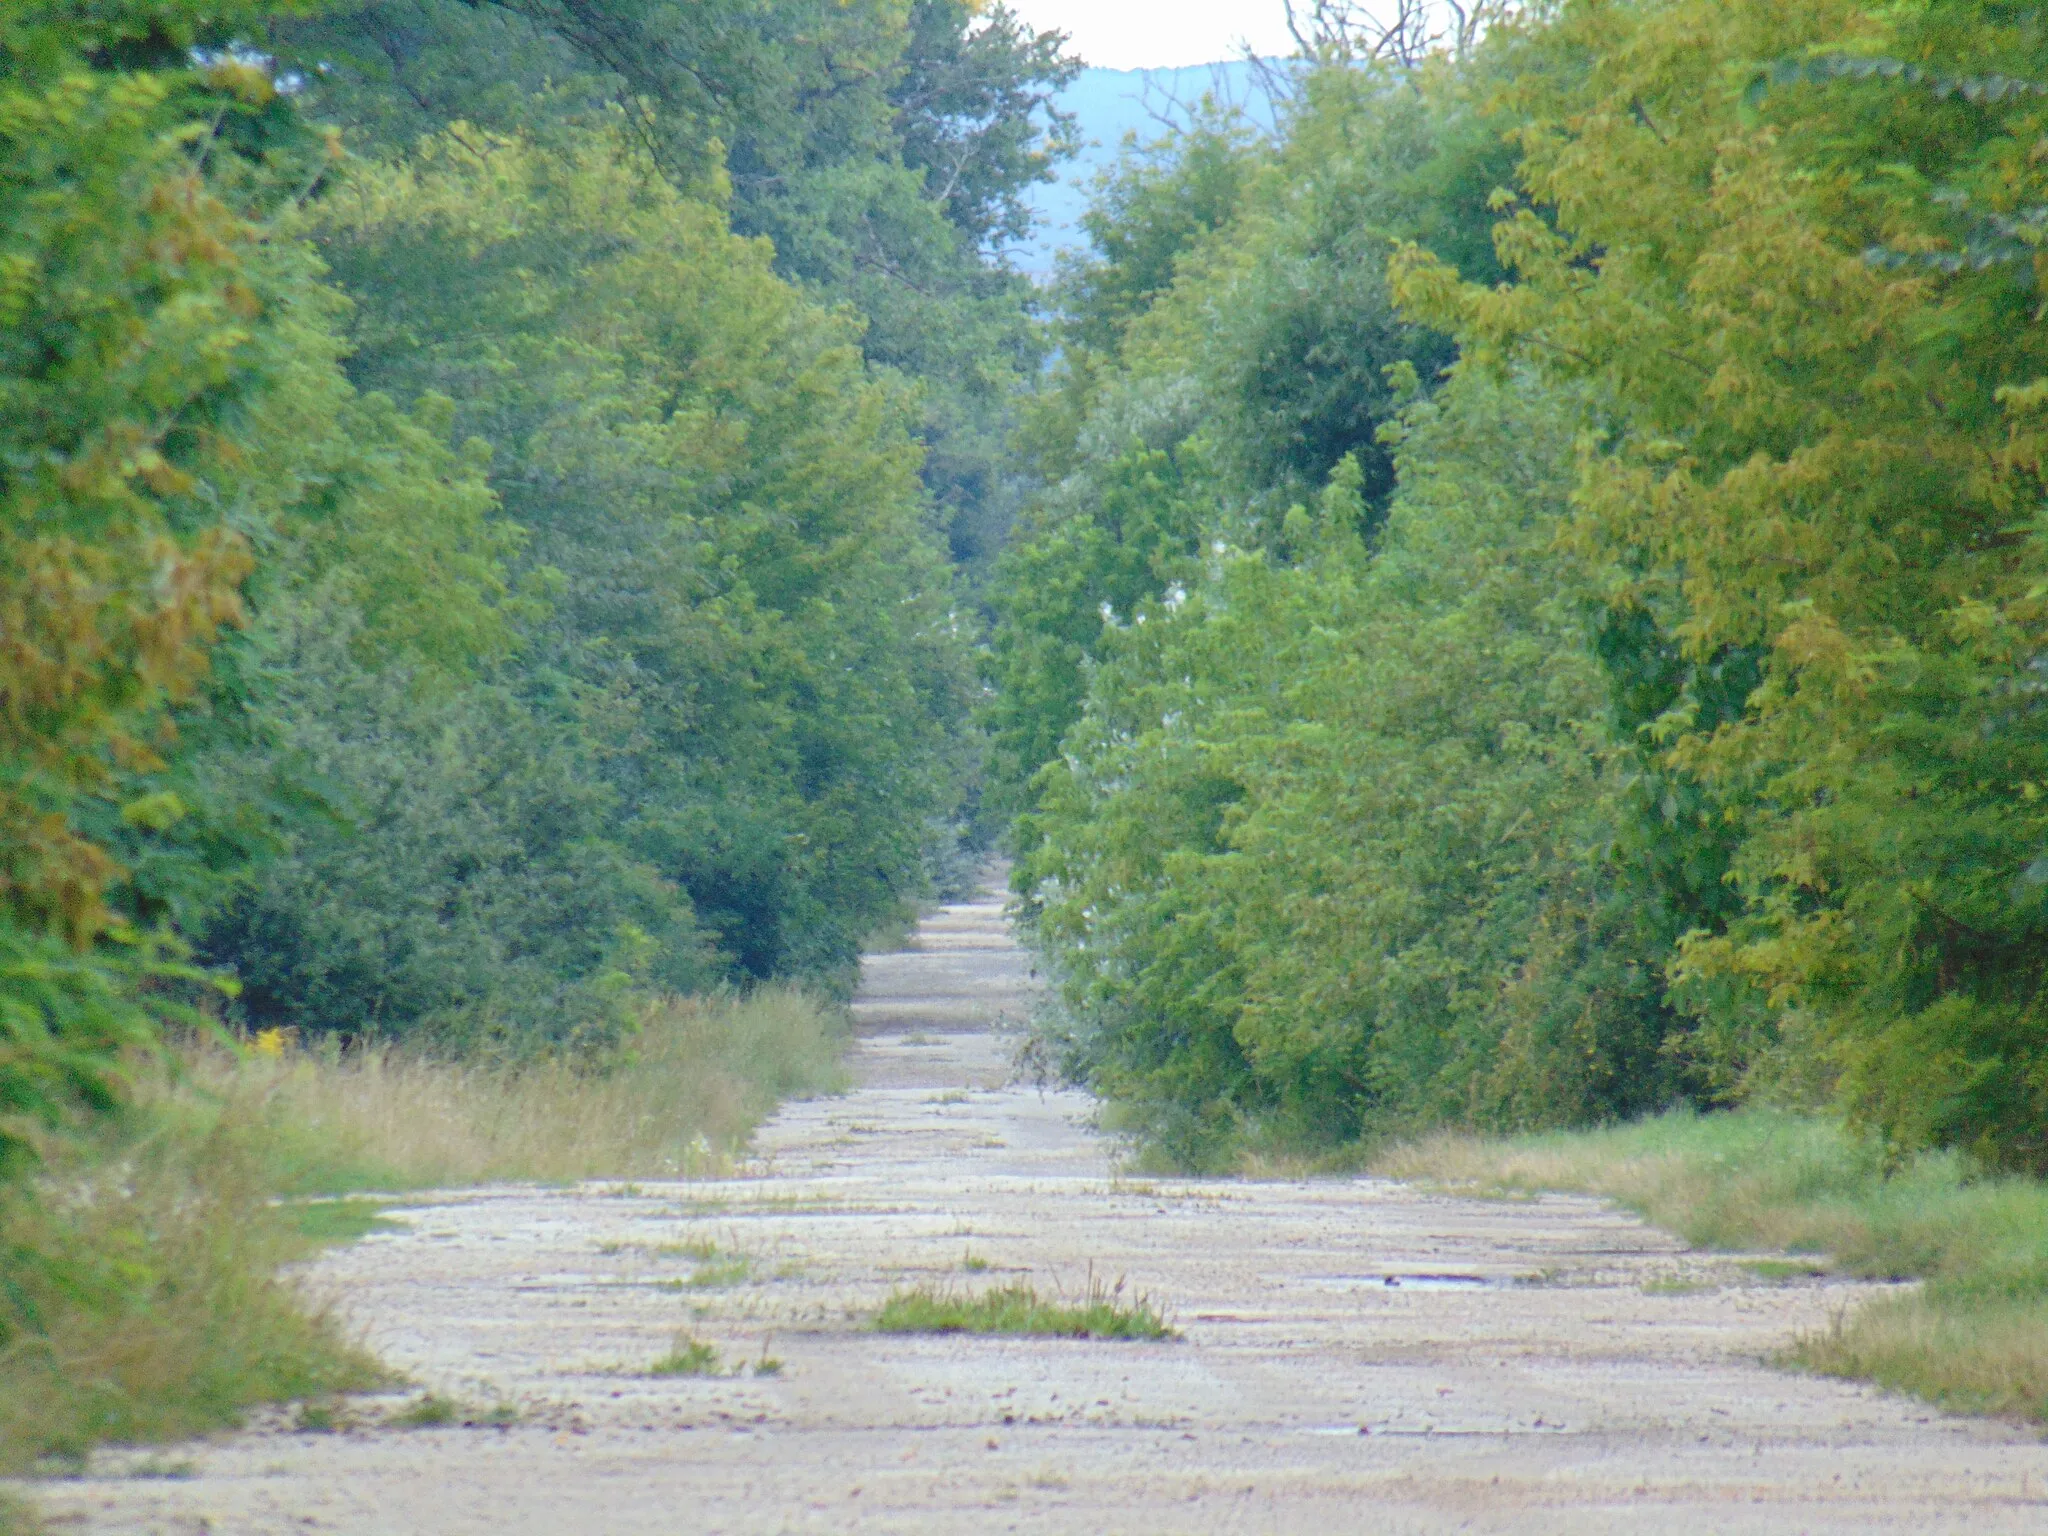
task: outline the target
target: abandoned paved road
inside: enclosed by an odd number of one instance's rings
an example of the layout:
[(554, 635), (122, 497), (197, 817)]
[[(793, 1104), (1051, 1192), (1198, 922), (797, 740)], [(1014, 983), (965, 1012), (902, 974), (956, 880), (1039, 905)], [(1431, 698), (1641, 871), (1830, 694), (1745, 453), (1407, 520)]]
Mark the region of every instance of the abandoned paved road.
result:
[[(136, 1478), (140, 1457), (105, 1456), (90, 1476), (42, 1490), (59, 1530), (434, 1536), (827, 1532), (1375, 1532), (2048, 1532), (2048, 1446), (2021, 1428), (1952, 1418), (1855, 1386), (1774, 1372), (1760, 1358), (1860, 1297), (1865, 1287), (1819, 1282), (1774, 1287), (1588, 1199), (1498, 1203), (1445, 1197), (1370, 1179), (1252, 1183), (1119, 1179), (1082, 1096), (1012, 1085), (996, 1018), (1026, 1006), (1028, 978), (992, 895), (927, 919), (912, 950), (868, 960), (852, 1095), (790, 1106), (761, 1132), (747, 1176), (715, 1182), (469, 1190), (403, 1212), (408, 1227), (332, 1253), (314, 1275), (387, 1360), (433, 1390), (475, 1405), (517, 1404), (516, 1426), (402, 1430), (373, 1424), (400, 1401), (364, 1405), (362, 1426), (338, 1434), (294, 1434), (282, 1420), (183, 1451), (196, 1476)], [(862, 1321), (897, 1283), (1085, 1285), (1091, 1269), (1156, 1297), (1184, 1337), (1153, 1344), (876, 1335)], [(780, 1358), (780, 1374), (679, 1378), (643, 1374), (682, 1329), (714, 1344), (728, 1363)]]

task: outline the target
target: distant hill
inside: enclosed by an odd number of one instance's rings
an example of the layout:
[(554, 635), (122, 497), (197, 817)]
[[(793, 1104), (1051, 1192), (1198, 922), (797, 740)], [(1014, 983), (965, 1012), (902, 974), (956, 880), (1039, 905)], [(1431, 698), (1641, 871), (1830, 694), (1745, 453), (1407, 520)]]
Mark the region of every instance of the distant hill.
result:
[(1115, 159), (1128, 133), (1142, 142), (1162, 136), (1167, 123), (1198, 103), (1205, 93), (1240, 106), (1259, 125), (1271, 128), (1274, 114), (1249, 61), (1237, 60), (1213, 64), (1149, 70), (1086, 69), (1058, 98), (1058, 108), (1076, 115), (1084, 147), (1079, 157), (1063, 167), (1059, 181), (1037, 187), (1028, 201), (1040, 219), (1031, 240), (1011, 251), (1018, 268), (1040, 279), (1051, 276), (1056, 252), (1085, 243), (1078, 224), (1094, 177)]

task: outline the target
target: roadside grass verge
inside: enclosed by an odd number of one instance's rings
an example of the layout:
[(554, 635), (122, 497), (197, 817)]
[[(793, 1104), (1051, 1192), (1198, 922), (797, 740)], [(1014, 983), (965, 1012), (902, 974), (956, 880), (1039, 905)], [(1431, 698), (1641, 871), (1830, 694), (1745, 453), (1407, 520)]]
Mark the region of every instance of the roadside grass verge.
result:
[(1605, 1195), (1698, 1246), (1728, 1250), (1775, 1250), (1825, 1260), (1821, 1267), (1851, 1276), (1924, 1282), (1910, 1293), (1873, 1299), (1789, 1347), (1783, 1362), (1905, 1391), (1954, 1410), (2048, 1419), (2048, 1184), (2025, 1178), (1979, 1176), (1958, 1154), (1923, 1154), (1889, 1168), (1881, 1148), (1829, 1120), (1764, 1110), (1707, 1115), (1673, 1113), (1618, 1128), (1497, 1140), (1444, 1134), (1389, 1150), (1373, 1162), (1374, 1172), (1484, 1195), (1566, 1191)]
[(872, 1321), (875, 1331), (890, 1333), (959, 1333), (1111, 1339), (1161, 1340), (1178, 1336), (1158, 1310), (1145, 1296), (1123, 1297), (1121, 1282), (1110, 1288), (1091, 1278), (1086, 1295), (1077, 1302), (1042, 1295), (1028, 1283), (1017, 1282), (972, 1293), (934, 1284), (893, 1291)]
[(594, 1177), (680, 1177), (721, 1171), (758, 1123), (784, 1099), (844, 1090), (847, 1081), (841, 1059), (848, 1036), (843, 1010), (798, 989), (768, 986), (741, 998), (669, 1001), (650, 1010), (629, 1046), (610, 1059), (551, 1058), (525, 1062), (446, 1060), (399, 1047), (372, 1046), (346, 1053), (292, 1052), (276, 1059), (209, 1049), (192, 1052), (183, 1080), (166, 1088), (160, 1110), (170, 1115), (218, 1116), (246, 1128), (279, 1194), (329, 1194), (514, 1180), (566, 1181)]
[(74, 1468), (97, 1443), (154, 1444), (232, 1425), (254, 1403), (326, 1400), (389, 1382), (285, 1268), (320, 1247), (385, 1227), (375, 1200), (306, 1197), (503, 1180), (665, 1177), (720, 1170), (780, 1099), (843, 1087), (844, 1011), (793, 989), (765, 988), (745, 998), (669, 1002), (651, 1010), (628, 1048), (609, 1060), (545, 1060), (516, 1064), (446, 1061), (397, 1048), (267, 1055), (198, 1044), (182, 1051), (171, 1070), (143, 1078), (131, 1109), (90, 1137), (53, 1138), (40, 1172), (0, 1191), (0, 1474)]
[(385, 1373), (279, 1270), (311, 1249), (294, 1215), (273, 1207), (259, 1165), (227, 1139), (139, 1135), (116, 1144), (62, 1150), (37, 1181), (0, 1197), (0, 1471), (21, 1474), (42, 1464), (73, 1465), (98, 1442), (157, 1443), (232, 1425), (247, 1404), (366, 1389), (385, 1383)]

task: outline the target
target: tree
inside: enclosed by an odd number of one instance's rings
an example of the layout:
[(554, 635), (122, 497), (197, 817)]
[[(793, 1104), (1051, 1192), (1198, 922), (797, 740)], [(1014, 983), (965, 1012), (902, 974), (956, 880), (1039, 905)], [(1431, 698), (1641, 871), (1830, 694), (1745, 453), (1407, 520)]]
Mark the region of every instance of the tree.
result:
[(720, 208), (676, 193), (616, 125), (542, 145), (459, 127), (425, 144), (410, 162), (362, 172), (321, 210), (322, 242), (340, 282), (359, 299), (352, 370), (361, 382), (406, 401), (436, 394), (455, 400), (453, 430), (489, 441), (506, 510), (527, 533), (522, 562), (549, 605), (521, 660), (522, 691), (540, 715), (577, 721), (616, 796), (612, 836), (686, 894), (739, 975), (846, 976), (863, 937), (918, 891), (930, 827), (957, 803), (964, 760), (965, 650), (942, 557), (928, 536), (907, 392), (864, 368), (852, 319), (820, 309), (775, 275), (766, 243), (731, 234)]
[(2035, 258), (2044, 54), (2031, 18), (1978, 4), (1940, 3), (1892, 13), (1838, 0), (1796, 4), (1573, 4), (1547, 44), (1576, 65), (1524, 82), (1524, 196), (1496, 236), (1517, 284), (1481, 292), (1411, 253), (1399, 281), (1415, 314), (1455, 328), (1476, 355), (1527, 357), (1594, 383), (1609, 415), (1604, 450), (1587, 456), (1579, 490), (1585, 540), (1617, 563), (1613, 608), (1647, 614), (1693, 668), (1753, 657), (1755, 683), (1734, 716), (1689, 688), (1649, 728), (1664, 765), (1705, 785), (1731, 828), (1739, 914), (1686, 940), (1680, 971), (1707, 1008), (1758, 1021), (1734, 1037), (1734, 1069), (1764, 1080), (1810, 1062), (1899, 1147), (1966, 1145), (1994, 1166), (2048, 1167), (2048, 1048), (2043, 1011), (2042, 746), (2029, 701), (2041, 625), (2041, 350)]
[(86, 823), (97, 804), (133, 828), (168, 828), (185, 813), (178, 798), (145, 782), (171, 749), (173, 708), (201, 688), (219, 636), (243, 620), (252, 528), (266, 509), (250, 504), (251, 406), (289, 370), (280, 327), (293, 307), (292, 270), (268, 245), (279, 209), (320, 174), (323, 161), (261, 70), (207, 49), (258, 12), (256, 6), (171, 4), (13, 6), (0, 30), (0, 618), (0, 1092), (0, 1161), (17, 1160), (36, 1124), (114, 1101), (122, 1052), (152, 1040), (154, 1010), (127, 991), (126, 977), (157, 967), (155, 941), (122, 920), (114, 892), (128, 870)]

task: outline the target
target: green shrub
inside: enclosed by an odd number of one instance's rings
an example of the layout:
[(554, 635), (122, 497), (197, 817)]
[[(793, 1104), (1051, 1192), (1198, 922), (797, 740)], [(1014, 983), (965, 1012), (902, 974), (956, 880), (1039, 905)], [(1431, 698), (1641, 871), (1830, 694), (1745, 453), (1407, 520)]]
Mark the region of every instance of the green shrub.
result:
[(1068, 1068), (1125, 1104), (1123, 1122), (1185, 1165), (1225, 1163), (1247, 1144), (1312, 1147), (1444, 1121), (1551, 1125), (1657, 1108), (1678, 1093), (1657, 944), (1601, 856), (1622, 813), (1598, 734), (1604, 689), (1583, 626), (1588, 577), (1556, 547), (1578, 414), (1570, 397), (1462, 374), (1436, 402), (1410, 408), (1399, 453), (1404, 476), (1376, 551), (1359, 541), (1359, 476), (1340, 472), (1315, 511), (1289, 514), (1286, 554), (1231, 550), (1182, 602), (1153, 604), (1114, 635), (1081, 719), (1039, 781), (1041, 810), (1019, 822), (1019, 879), (1037, 940), (1062, 988)]

